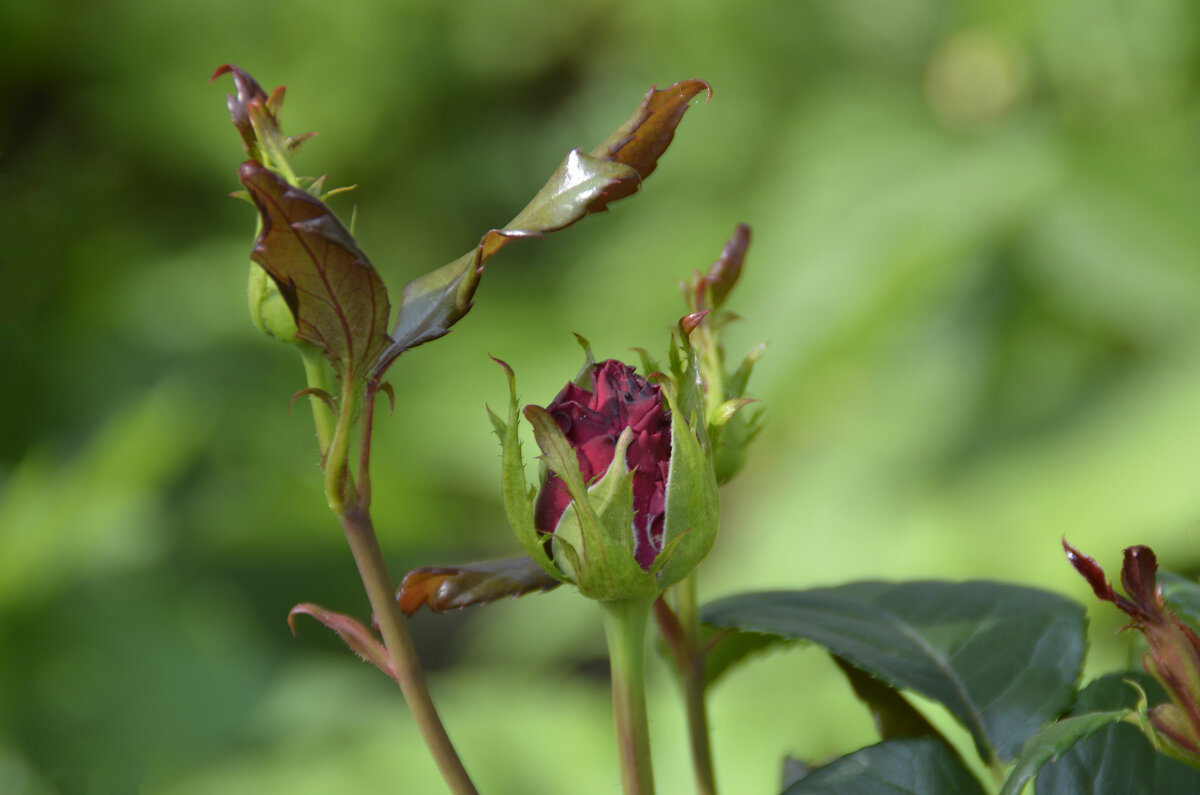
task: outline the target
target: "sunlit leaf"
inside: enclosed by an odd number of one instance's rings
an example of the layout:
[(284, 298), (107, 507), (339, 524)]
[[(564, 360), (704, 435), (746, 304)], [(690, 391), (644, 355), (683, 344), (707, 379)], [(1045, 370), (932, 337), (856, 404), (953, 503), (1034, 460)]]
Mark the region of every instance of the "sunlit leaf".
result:
[(971, 732), (983, 759), (1013, 760), (1027, 740), (1069, 707), (1082, 663), (1084, 647), (1084, 608), (1053, 593), (989, 582), (913, 582), (905, 583), (861, 582), (835, 588), (743, 594), (718, 601), (703, 608), (702, 619), (709, 624), (814, 641), (892, 687), (911, 689), (944, 704)]
[(541, 236), (571, 225), (589, 213), (602, 211), (613, 201), (635, 193), (643, 180), (651, 174), (670, 142), (690, 100), (709, 86), (701, 80), (688, 80), (661, 91), (650, 90), (633, 116), (590, 154), (572, 149), (539, 192), (505, 227), (486, 232), (476, 248), (443, 267), (412, 280), (404, 288), (390, 346), (379, 357), (373, 373), (382, 373), (399, 354), (409, 349), (442, 336), (469, 311), (486, 261), (512, 240)]
[(339, 635), (352, 651), (365, 661), (369, 662), (393, 679), (398, 679), (385, 645), (377, 636), (353, 617), (332, 611), (311, 603), (301, 603), (292, 608), (288, 615), (289, 627), (295, 635), (295, 616), (308, 614)]
[(535, 591), (547, 591), (561, 584), (527, 556), (448, 567), (427, 567), (408, 572), (396, 596), (403, 613), (410, 616), (423, 606), (437, 612), (491, 602), (505, 596), (516, 597)]
[(344, 226), (322, 202), (300, 188), (295, 188), (256, 161), (245, 161), (238, 172), (260, 212), (262, 223), (251, 257), (270, 274), (297, 320), (298, 337), (320, 347), (341, 377), (360, 378), (389, 343), (386, 331), (390, 306), (383, 282)]

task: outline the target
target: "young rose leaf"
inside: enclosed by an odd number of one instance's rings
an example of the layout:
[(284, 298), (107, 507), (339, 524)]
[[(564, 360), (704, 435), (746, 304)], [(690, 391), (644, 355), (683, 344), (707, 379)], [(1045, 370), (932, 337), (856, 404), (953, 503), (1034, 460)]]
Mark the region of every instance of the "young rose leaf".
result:
[[(651, 87), (633, 115), (607, 139), (592, 150), (591, 157), (627, 164), (634, 169), (643, 180), (653, 172), (659, 158), (672, 141), (675, 131), (691, 99), (703, 90), (711, 97), (711, 87), (704, 81), (693, 79), (677, 83), (661, 92)], [(607, 203), (635, 192), (638, 186), (615, 185), (602, 196), (604, 203), (591, 207), (591, 211), (601, 211)]]
[(263, 165), (248, 160), (239, 167), (239, 175), (261, 215), (261, 229), (250, 257), (270, 274), (295, 317), (299, 338), (318, 346), (333, 365), (339, 377), (361, 378), (389, 343), (386, 331), (390, 307), (384, 284), (349, 232), (323, 203), (300, 188), (294, 188)]
[(551, 590), (561, 584), (527, 556), (448, 567), (429, 567), (413, 570), (406, 575), (397, 593), (397, 600), (404, 614), (411, 616), (424, 605), (437, 613), (478, 604), (485, 604), (506, 596), (514, 598), (531, 592)]
[(565, 228), (590, 213), (604, 211), (611, 202), (633, 194), (656, 167), (657, 162), (670, 143), (690, 100), (703, 90), (710, 90), (706, 82), (688, 79), (660, 92), (652, 88), (629, 120), (589, 154), (573, 149), (526, 207), (504, 227), (487, 232), (474, 249), (441, 268), (414, 279), (404, 287), (391, 344), (379, 357), (372, 372), (377, 377), (404, 351), (445, 335), (471, 309), (472, 299), (487, 260), (512, 240), (537, 237)]
[(747, 224), (740, 223), (724, 246), (718, 259), (713, 262), (706, 275), (697, 271), (690, 285), (681, 283), (689, 307), (694, 311), (700, 311), (706, 309), (720, 309), (740, 278), (747, 250), (751, 241), (751, 229)]
[[(251, 75), (233, 64), (224, 64), (216, 69), (211, 78), (210, 82), (227, 73), (232, 75), (236, 89), (236, 95), (227, 95), (227, 104), (232, 121), (242, 138), (245, 149), (252, 158), (259, 159), (257, 139), (251, 119), (251, 107), (261, 108), (264, 113), (271, 114), (267, 107), (268, 95)], [(272, 120), (278, 121), (270, 114)]]
[(301, 603), (292, 608), (288, 615), (289, 628), (295, 634), (295, 617), (302, 614), (311, 616), (336, 633), (363, 660), (371, 663), (394, 680), (398, 680), (389, 655), (382, 641), (353, 617), (332, 611), (311, 603)]

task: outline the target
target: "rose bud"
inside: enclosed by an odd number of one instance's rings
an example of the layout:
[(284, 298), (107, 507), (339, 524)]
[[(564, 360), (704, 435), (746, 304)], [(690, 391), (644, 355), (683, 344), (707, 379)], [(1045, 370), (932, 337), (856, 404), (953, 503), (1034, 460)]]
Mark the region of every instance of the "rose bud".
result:
[[(625, 456), (627, 467), (632, 472), (633, 546), (635, 560), (644, 569), (648, 569), (663, 547), (665, 496), (671, 449), (670, 412), (664, 407), (661, 388), (638, 375), (633, 368), (614, 359), (591, 366), (588, 373), (594, 387), (590, 391), (571, 381), (545, 409), (555, 421), (577, 456), (580, 473), (585, 483), (591, 483), (607, 472), (612, 464), (619, 435), (628, 427), (632, 432)], [(538, 532), (552, 535), (573, 498), (561, 477), (548, 473), (535, 504), (534, 521)]]
[[(510, 521), (528, 554), (556, 579), (576, 584), (584, 595), (599, 600), (653, 597), (688, 574), (709, 551), (716, 534), (719, 506), (709, 445), (676, 409), (673, 383), (650, 383), (624, 363), (610, 360), (587, 366), (576, 382), (568, 383), (547, 407), (526, 406), (524, 410), (548, 468), (536, 496), (527, 488), (517, 432), (517, 402), (512, 371), (502, 363), (510, 383), (510, 409), (507, 423), (491, 415), (504, 449), (504, 497)], [(705, 433), (702, 414), (695, 426)]]

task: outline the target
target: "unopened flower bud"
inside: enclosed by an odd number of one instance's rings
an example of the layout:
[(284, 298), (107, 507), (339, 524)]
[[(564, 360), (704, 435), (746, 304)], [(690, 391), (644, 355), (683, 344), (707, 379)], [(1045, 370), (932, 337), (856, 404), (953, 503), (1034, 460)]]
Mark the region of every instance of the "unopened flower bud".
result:
[(548, 470), (535, 497), (527, 490), (516, 430), (517, 413), (515, 391), (511, 392), (509, 423), (492, 418), (504, 446), (504, 494), (510, 521), (527, 552), (555, 578), (575, 583), (584, 595), (599, 600), (650, 598), (688, 574), (710, 550), (717, 530), (719, 507), (711, 454), (679, 412), (668, 407), (672, 393), (638, 375), (633, 368), (613, 359), (589, 366), (579, 382), (569, 383), (547, 407), (527, 406), (523, 413), (531, 424)]

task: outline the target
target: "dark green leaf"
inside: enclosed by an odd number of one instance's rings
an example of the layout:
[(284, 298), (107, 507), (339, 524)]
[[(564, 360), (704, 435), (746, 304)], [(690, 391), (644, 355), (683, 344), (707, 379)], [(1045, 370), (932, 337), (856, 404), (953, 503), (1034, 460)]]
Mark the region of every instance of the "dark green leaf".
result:
[(512, 240), (543, 236), (571, 225), (589, 213), (603, 211), (609, 203), (636, 192), (668, 146), (690, 100), (708, 85), (702, 81), (689, 79), (662, 91), (650, 90), (633, 116), (603, 143), (587, 155), (578, 149), (571, 151), (531, 201), (505, 227), (487, 232), (473, 250), (443, 267), (410, 281), (404, 288), (391, 344), (380, 356), (373, 371), (379, 376), (401, 352), (445, 335), (468, 312), (486, 261)]
[(984, 795), (984, 790), (978, 781), (955, 754), (939, 741), (927, 738), (886, 741), (857, 751), (816, 770), (784, 790), (784, 795)]
[(397, 599), (403, 612), (411, 617), (423, 605), (436, 612), (490, 602), (506, 596), (514, 598), (535, 591), (545, 591), (558, 587), (559, 583), (528, 556), (447, 567), (426, 567), (409, 572), (404, 579), (397, 594)]
[[(1200, 791), (1200, 772), (1155, 750), (1142, 732), (1132, 725), (1120, 723), (1107, 726), (1072, 745), (1058, 757), (1046, 763), (1036, 775), (1036, 792), (1068, 795), (1189, 795)], [(1140, 694), (1129, 682), (1136, 682), (1146, 694), (1151, 706), (1166, 701), (1166, 695), (1159, 683), (1141, 670), (1108, 675), (1089, 684), (1080, 694), (1072, 711), (1073, 715), (1137, 707)]]
[(1092, 713), (1066, 718), (1048, 727), (1031, 739), (1022, 753), (999, 795), (1019, 795), (1025, 786), (1045, 763), (1060, 756), (1080, 740), (1124, 720), (1134, 713), (1130, 710), (1118, 710)]
[(263, 165), (249, 160), (240, 165), (239, 174), (261, 215), (261, 228), (251, 256), (274, 280), (297, 321), (298, 337), (319, 347), (341, 377), (360, 378), (389, 343), (386, 331), (390, 309), (385, 287), (366, 256), (359, 249), (352, 236), (323, 203), (300, 188), (294, 188)]
[(923, 582), (901, 583), (864, 582), (833, 588), (796, 592), (771, 592), (734, 596), (709, 605), (702, 612), (703, 621), (715, 625), (811, 640), (891, 686), (911, 689), (944, 704), (971, 732), (984, 759), (1014, 759), (1026, 741), (1070, 706), (1081, 667), (1084, 648), (1084, 608), (1055, 594), (991, 582)]

